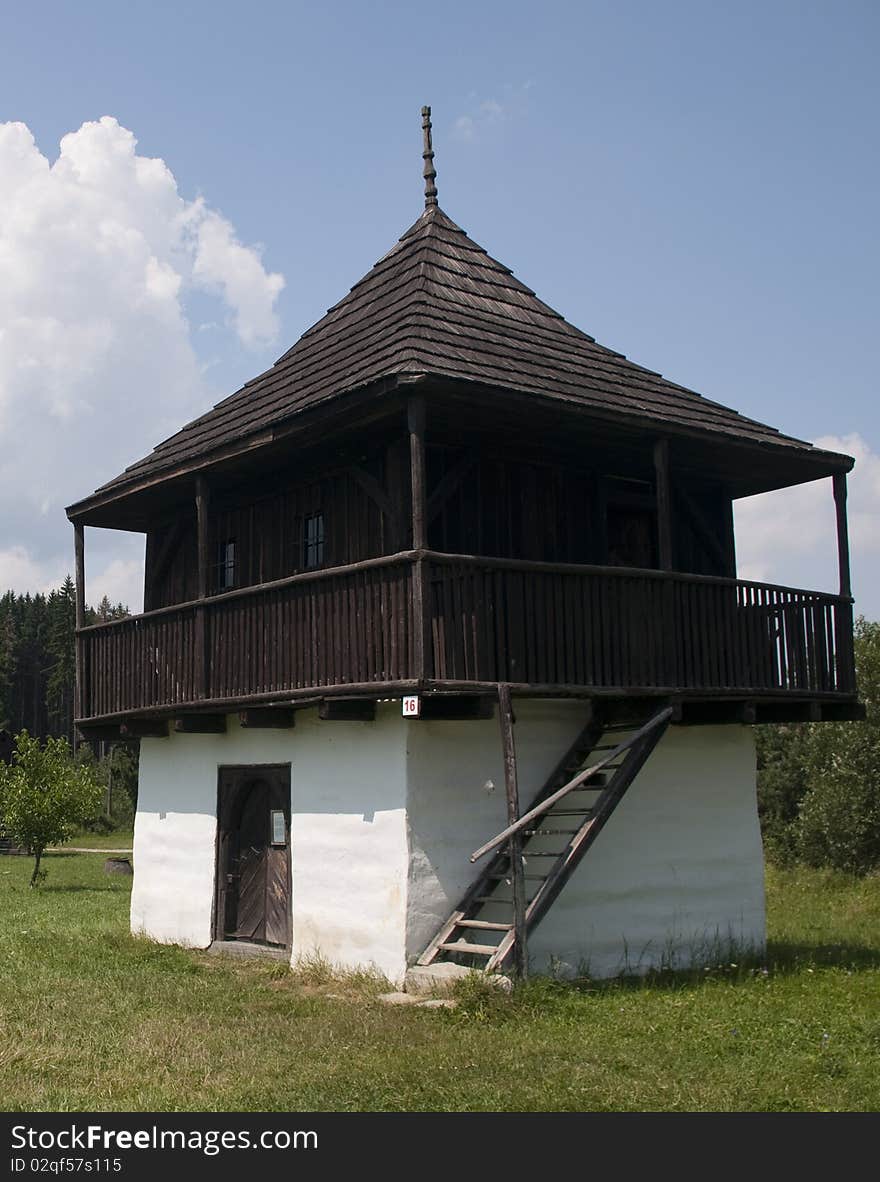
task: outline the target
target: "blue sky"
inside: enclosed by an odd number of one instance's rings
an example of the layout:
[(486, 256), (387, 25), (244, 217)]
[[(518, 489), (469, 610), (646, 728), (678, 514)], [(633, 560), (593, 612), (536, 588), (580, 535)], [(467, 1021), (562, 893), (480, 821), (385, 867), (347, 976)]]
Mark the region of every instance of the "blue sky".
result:
[[(440, 204), (476, 239), (560, 311), (599, 340), (705, 394), (803, 438), (844, 440), (860, 457), (851, 485), (857, 606), (880, 617), (880, 541), (872, 521), (880, 494), (880, 417), (876, 399), (880, 180), (877, 147), (880, 8), (874, 3), (483, 3), (438, 5), (329, 3), (46, 4), (5, 8), (0, 46), (0, 120), (23, 122), (51, 166), (63, 136), (107, 115), (136, 136), (138, 158), (161, 158), (189, 210), (198, 197), (230, 227), (220, 255), (204, 244), (182, 264), (180, 241), (161, 254), (151, 213), (140, 205), (127, 223), (113, 194), (113, 216), (149, 241), (164, 277), (162, 324), (178, 313), (179, 368), (153, 375), (170, 392), (151, 420), (151, 388), (125, 372), (123, 341), (146, 339), (131, 317), (117, 333), (106, 306), (89, 321), (91, 400), (63, 391), (43, 413), (41, 430), (68, 434), (87, 406), (94, 418), (78, 463), (58, 463), (31, 520), (23, 507), (0, 537), (0, 579), (50, 581), (67, 561), (69, 531), (60, 509), (151, 448), (163, 434), (265, 367), (379, 258), (421, 211), (420, 105), (433, 104)], [(830, 491), (811, 490), (739, 512), (744, 573), (833, 589)], [(135, 552), (113, 536), (94, 543), (94, 586), (134, 599), (134, 565), (108, 565)], [(52, 303), (59, 265), (47, 252), (37, 269), (45, 286), (39, 317), (64, 321)], [(116, 184), (103, 166), (79, 177), (75, 224), (88, 186)], [(138, 372), (151, 372), (153, 354), (174, 352), (148, 333)], [(90, 161), (118, 151), (115, 133), (89, 142)], [(33, 405), (26, 388), (8, 380), (5, 401)], [(103, 227), (111, 207), (105, 192), (87, 223)], [(68, 256), (85, 269), (92, 228)], [(47, 219), (66, 216), (58, 194), (46, 197)], [(30, 291), (2, 309), (8, 319), (33, 297)], [(0, 156), (0, 188), (18, 183)], [(39, 372), (46, 355), (32, 348), (26, 362)], [(72, 329), (64, 346), (77, 355)]]

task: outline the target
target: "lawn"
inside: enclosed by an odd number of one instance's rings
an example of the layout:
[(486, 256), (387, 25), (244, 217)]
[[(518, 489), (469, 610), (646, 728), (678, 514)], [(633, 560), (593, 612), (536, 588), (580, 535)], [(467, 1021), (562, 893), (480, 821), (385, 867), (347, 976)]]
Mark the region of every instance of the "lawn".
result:
[(328, 983), (317, 969), (296, 976), (279, 964), (230, 960), (133, 939), (127, 932), (128, 879), (103, 874), (103, 856), (59, 852), (46, 857), (47, 881), (35, 891), (27, 888), (28, 859), (0, 857), (0, 1021), (0, 1107), (4, 1110), (810, 1110), (876, 1110), (880, 1105), (880, 878), (857, 880), (820, 872), (770, 870), (768, 877), (771, 944), (762, 963), (715, 966), (685, 977), (635, 983), (566, 985), (534, 980), (510, 998), (471, 988), (456, 1011), (385, 1007), (375, 1000), (377, 983), (367, 979)]
[(129, 830), (106, 833), (83, 832), (71, 839), (69, 845), (75, 847), (105, 850), (110, 849), (131, 849), (133, 845), (133, 832)]

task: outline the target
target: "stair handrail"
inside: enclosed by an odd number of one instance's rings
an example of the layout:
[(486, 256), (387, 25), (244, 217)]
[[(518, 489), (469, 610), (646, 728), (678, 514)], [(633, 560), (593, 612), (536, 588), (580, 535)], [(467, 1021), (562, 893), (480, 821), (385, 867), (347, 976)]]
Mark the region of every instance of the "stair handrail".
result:
[(670, 706), (661, 710), (646, 723), (614, 748), (611, 752), (596, 763), (585, 769), (485, 844), (471, 854), (469, 862), (473, 863), (525, 827), (532, 821), (546, 812), (560, 799), (586, 782), (624, 752), (629, 749), (659, 726), (667, 723), (674, 713), (674, 709)]

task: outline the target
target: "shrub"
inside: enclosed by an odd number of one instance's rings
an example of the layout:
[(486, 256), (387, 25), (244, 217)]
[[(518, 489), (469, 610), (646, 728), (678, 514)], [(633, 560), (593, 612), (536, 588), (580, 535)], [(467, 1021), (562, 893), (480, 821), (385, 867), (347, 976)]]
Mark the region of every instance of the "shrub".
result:
[(759, 809), (765, 841), (770, 855), (780, 862), (799, 860), (814, 866), (826, 866), (849, 872), (864, 873), (880, 868), (880, 625), (860, 618), (855, 625), (855, 653), (859, 692), (868, 712), (864, 722), (807, 724), (757, 728), (759, 763)]

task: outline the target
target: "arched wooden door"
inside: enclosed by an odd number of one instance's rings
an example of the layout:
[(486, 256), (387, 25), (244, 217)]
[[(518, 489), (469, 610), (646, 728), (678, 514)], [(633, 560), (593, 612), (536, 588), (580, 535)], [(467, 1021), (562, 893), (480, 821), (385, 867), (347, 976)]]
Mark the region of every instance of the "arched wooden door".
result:
[(290, 850), (290, 770), (288, 766), (221, 767), (219, 774), (217, 892), (215, 939), (238, 940), (283, 947), (290, 946), (291, 877)]

